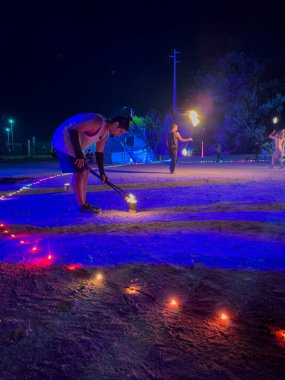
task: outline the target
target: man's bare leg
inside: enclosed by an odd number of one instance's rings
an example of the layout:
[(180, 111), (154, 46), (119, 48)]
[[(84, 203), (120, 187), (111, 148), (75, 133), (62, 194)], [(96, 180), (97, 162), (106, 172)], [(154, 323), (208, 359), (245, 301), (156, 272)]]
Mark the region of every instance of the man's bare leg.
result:
[(83, 192), (82, 196), (84, 199), (86, 203), (86, 198), (87, 188), (88, 180), (89, 172), (90, 171), (86, 170), (82, 173), (84, 173), (83, 186)]
[(84, 172), (86, 171), (81, 171), (83, 172), (78, 172), (73, 174), (72, 184), (76, 200), (79, 206), (80, 206), (84, 205), (86, 201), (84, 193), (84, 180), (85, 176)]

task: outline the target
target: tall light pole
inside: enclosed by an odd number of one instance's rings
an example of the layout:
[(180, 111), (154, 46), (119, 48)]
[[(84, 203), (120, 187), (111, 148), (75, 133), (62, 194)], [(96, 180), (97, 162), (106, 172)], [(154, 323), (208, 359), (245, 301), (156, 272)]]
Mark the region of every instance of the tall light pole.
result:
[(6, 133), (7, 131), (8, 143), (8, 149), (9, 151), (10, 141), (10, 137), (9, 139), (10, 133), (10, 129), (9, 128), (5, 128)]
[(180, 52), (175, 49), (174, 50), (173, 56), (168, 56), (171, 58), (173, 58), (173, 65), (174, 63), (173, 72), (173, 114), (175, 119), (177, 112), (177, 94), (176, 77), (176, 67), (177, 63), (179, 63), (182, 61), (177, 61), (177, 54), (180, 54)]
[(8, 122), (9, 122), (11, 127), (10, 126), (11, 132), (11, 146), (12, 150), (14, 149), (14, 145), (13, 132), (13, 127), (14, 121), (13, 119), (9, 119)]

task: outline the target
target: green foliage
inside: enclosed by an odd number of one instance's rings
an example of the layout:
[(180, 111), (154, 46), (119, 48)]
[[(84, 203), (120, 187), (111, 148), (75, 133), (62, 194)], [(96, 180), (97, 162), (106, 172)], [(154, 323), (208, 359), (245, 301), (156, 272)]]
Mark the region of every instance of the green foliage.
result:
[(211, 97), (215, 102), (221, 104), (223, 108), (223, 119), (219, 126), (216, 136), (216, 141), (222, 144), (223, 148), (235, 152), (247, 152), (254, 146), (261, 145), (267, 138), (269, 124), (269, 116), (282, 108), (282, 104), (285, 100), (284, 96), (279, 94), (267, 95), (264, 90), (264, 84), (261, 86), (262, 80), (263, 67), (254, 58), (250, 57), (243, 53), (229, 53), (213, 67), (208, 68), (198, 74), (197, 79), (198, 87)]

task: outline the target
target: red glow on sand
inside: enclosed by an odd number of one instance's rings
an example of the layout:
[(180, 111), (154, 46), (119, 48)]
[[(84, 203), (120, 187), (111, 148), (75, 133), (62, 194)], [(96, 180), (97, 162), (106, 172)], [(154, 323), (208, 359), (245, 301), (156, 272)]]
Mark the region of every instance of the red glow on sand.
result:
[(178, 305), (178, 303), (176, 299), (175, 298), (171, 298), (169, 302), (169, 306), (173, 308), (176, 308)]
[(48, 260), (52, 260), (53, 258), (53, 257), (50, 253), (47, 258)]
[(38, 247), (34, 246), (34, 248), (33, 246), (31, 250), (34, 252), (38, 251)]
[(25, 241), (21, 240), (20, 243), (21, 244), (25, 244)]
[(4, 230), (4, 233), (7, 234), (11, 231), (8, 230)]
[(4, 228), (6, 226), (3, 224), (4, 223), (0, 224), (0, 228)]
[(11, 238), (15, 238), (17, 236), (13, 234), (10, 235)]
[(277, 330), (276, 329), (275, 334), (278, 340), (283, 341), (281, 342), (285, 343), (285, 330)]
[(72, 264), (70, 265), (69, 265), (65, 268), (70, 271), (75, 271), (81, 268), (82, 268), (82, 264)]

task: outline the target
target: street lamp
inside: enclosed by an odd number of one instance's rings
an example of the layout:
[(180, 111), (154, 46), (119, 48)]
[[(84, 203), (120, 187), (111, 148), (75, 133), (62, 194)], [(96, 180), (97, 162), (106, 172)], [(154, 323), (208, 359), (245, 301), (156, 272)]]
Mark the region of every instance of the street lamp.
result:
[(5, 128), (6, 133), (7, 131), (8, 143), (8, 148), (9, 150), (10, 141), (10, 137), (9, 139), (10, 133), (10, 129), (9, 128)]
[(14, 149), (14, 145), (13, 132), (13, 124), (16, 122), (12, 119), (9, 119), (8, 122), (10, 123), (11, 127), (11, 144), (12, 150)]
[(278, 117), (274, 116), (276, 117), (273, 117), (272, 122), (273, 120), (273, 124), (277, 124), (278, 122)]

